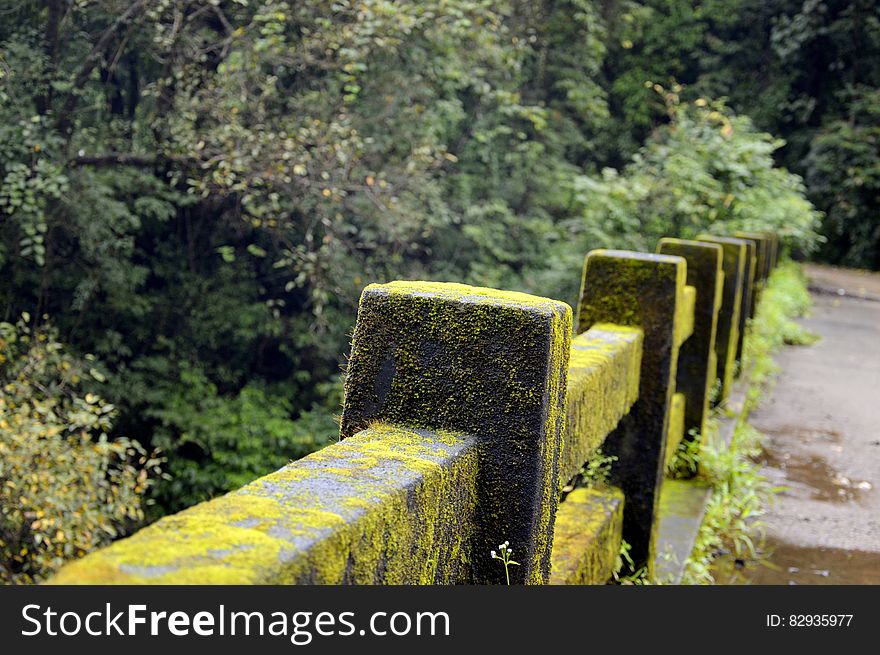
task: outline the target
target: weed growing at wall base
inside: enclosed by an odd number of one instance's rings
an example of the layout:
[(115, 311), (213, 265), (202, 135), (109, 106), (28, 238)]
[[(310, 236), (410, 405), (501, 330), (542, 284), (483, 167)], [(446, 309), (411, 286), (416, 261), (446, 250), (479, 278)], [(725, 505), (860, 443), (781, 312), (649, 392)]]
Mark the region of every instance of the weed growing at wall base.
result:
[(579, 487), (592, 488), (607, 486), (609, 482), (612, 464), (619, 459), (615, 456), (605, 455), (600, 448), (595, 451), (581, 468), (573, 480), (563, 488), (563, 493), (566, 494)]
[(737, 560), (752, 558), (756, 555), (756, 537), (760, 536), (762, 525), (761, 518), (770, 497), (780, 489), (771, 486), (766, 478), (760, 474), (760, 465), (753, 460), (760, 452), (763, 435), (746, 423), (738, 425), (729, 449), (723, 444), (715, 432), (705, 441), (699, 456), (700, 475), (711, 483), (713, 489), (693, 551), (686, 564), (682, 582), (686, 584), (715, 584), (712, 563), (720, 556), (728, 555)]
[(610, 583), (622, 585), (643, 585), (650, 584), (648, 579), (646, 566), (637, 568), (630, 554), (631, 546), (625, 539), (621, 540), (620, 549), (615, 564)]

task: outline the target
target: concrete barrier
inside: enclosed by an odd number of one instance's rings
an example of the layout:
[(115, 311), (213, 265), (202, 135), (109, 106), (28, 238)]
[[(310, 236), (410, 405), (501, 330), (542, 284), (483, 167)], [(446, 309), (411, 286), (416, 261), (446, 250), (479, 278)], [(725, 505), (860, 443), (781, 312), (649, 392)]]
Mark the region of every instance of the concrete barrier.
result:
[(690, 337), (682, 344), (679, 355), (676, 382), (676, 390), (684, 395), (683, 433), (685, 438), (694, 432), (704, 434), (710, 409), (710, 400), (716, 380), (717, 360), (715, 346), (718, 315), (721, 307), (724, 279), (722, 246), (713, 243), (666, 238), (660, 241), (657, 250), (659, 254), (682, 256), (687, 263), (687, 284), (696, 290), (696, 302), (693, 312), (693, 326)]
[(747, 280), (745, 274), (747, 264), (750, 268), (752, 263), (748, 259), (748, 250), (746, 241), (700, 234), (697, 240), (720, 245), (723, 250), (723, 288), (716, 329), (715, 347), (717, 368), (717, 378), (721, 381), (716, 401), (721, 404), (729, 397), (732, 388), (741, 331), (740, 318), (743, 311), (743, 298), (748, 297), (745, 291)]
[[(775, 260), (767, 235), (738, 238), (701, 237), (699, 241), (662, 240), (659, 255), (599, 249), (586, 255), (575, 330), (571, 308), (562, 302), (519, 293), (436, 282), (398, 282), (367, 286), (362, 295), (347, 373), (339, 442), (228, 494), (164, 518), (129, 537), (62, 567), (51, 584), (496, 584), (504, 582), (504, 570), (489, 552), (508, 540), (519, 565), (510, 569), (512, 584), (593, 584), (609, 580), (624, 539), (630, 544), (630, 556), (652, 576), (655, 559), (659, 495), (668, 459), (681, 440), (704, 429), (711, 386), (729, 387), (747, 308), (757, 293), (747, 296), (751, 269), (766, 277)], [(609, 485), (598, 488), (583, 487), (577, 472), (601, 449), (610, 462)], [(755, 262), (762, 243), (765, 269)]]
[(640, 328), (644, 334), (644, 348), (641, 363), (639, 398), (617, 427), (606, 438), (603, 451), (616, 459), (611, 474), (611, 484), (621, 488), (625, 496), (623, 533), (632, 549), (630, 554), (635, 564), (652, 570), (655, 551), (655, 523), (660, 484), (663, 478), (670, 403), (674, 394), (679, 345), (686, 325), (690, 323), (683, 315), (681, 308), (685, 301), (686, 261), (680, 257), (598, 249), (586, 257), (577, 318), (578, 331), (585, 331), (597, 323), (611, 323)]

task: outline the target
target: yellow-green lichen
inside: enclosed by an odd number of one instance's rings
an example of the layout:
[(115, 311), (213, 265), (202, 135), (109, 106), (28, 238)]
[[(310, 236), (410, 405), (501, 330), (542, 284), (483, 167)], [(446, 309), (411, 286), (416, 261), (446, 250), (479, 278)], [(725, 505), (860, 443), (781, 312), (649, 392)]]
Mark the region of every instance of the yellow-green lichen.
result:
[(538, 526), (536, 537), (534, 564), (531, 573), (524, 581), (528, 584), (543, 584), (548, 581), (551, 564), (553, 531), (560, 483), (560, 465), (565, 443), (568, 361), (570, 350), (572, 326), (572, 316), (570, 307), (556, 305), (553, 310), (554, 319), (551, 324), (551, 333), (548, 369), (548, 381), (547, 396), (550, 401), (547, 405), (542, 437), (539, 441), (539, 455), (545, 475), (540, 487)]
[(678, 306), (683, 300), (688, 267), (684, 257), (599, 249), (588, 254), (585, 262), (578, 313), (578, 331), (582, 332), (600, 321), (642, 328), (645, 336), (641, 363), (639, 398), (602, 446), (604, 454), (617, 458), (611, 469), (610, 481), (625, 492), (627, 500), (624, 516), (625, 538), (630, 545), (635, 567), (647, 567), (649, 579), (652, 575), (656, 537), (656, 507), (661, 479), (661, 467), (664, 460), (670, 406), (675, 387), (679, 345), (675, 329)]
[(767, 233), (757, 232), (742, 231), (735, 233), (735, 237), (753, 241), (756, 245), (756, 257), (757, 261), (756, 268), (756, 279), (762, 282), (768, 278), (771, 267), (771, 238)]
[(685, 435), (685, 420), (686, 398), (684, 394), (680, 393), (675, 393), (670, 408), (669, 417), (665, 463), (667, 466), (677, 450)]
[(732, 389), (736, 357), (736, 349), (739, 333), (739, 325), (744, 282), (745, 246), (738, 243), (720, 242), (724, 252), (723, 257), (724, 272), (720, 280), (722, 287), (721, 295), (722, 299), (717, 321), (715, 354), (716, 358), (716, 374), (721, 384), (716, 403), (724, 403), (730, 394)]
[(51, 582), (61, 584), (273, 584), (296, 583), (336, 584), (347, 583), (376, 584), (467, 582), (471, 530), (477, 498), (478, 456), (475, 438), (376, 425), (350, 439), (305, 458), (232, 493), (165, 518), (130, 537), (64, 567)]
[(693, 334), (694, 324), (694, 314), (696, 302), (696, 290), (693, 286), (687, 285), (682, 288), (680, 300), (677, 304), (675, 320), (676, 340), (679, 345), (683, 343)]
[[(653, 288), (658, 270), (664, 265), (672, 268), (679, 300), (683, 295), (687, 272), (686, 263), (682, 257), (617, 250), (596, 249), (587, 254), (582, 277), (577, 329), (578, 334), (584, 332), (597, 322), (603, 322), (643, 328), (646, 317), (645, 312), (653, 314), (655, 310), (646, 307), (640, 294)], [(591, 284), (598, 284), (602, 289), (602, 293), (597, 293), (587, 287)], [(594, 268), (604, 269), (611, 263), (606, 274), (604, 270), (590, 274), (591, 263)], [(676, 312), (672, 302), (665, 309)]]
[[(694, 289), (693, 304), (686, 307), (688, 323), (683, 328), (690, 334), (681, 344), (677, 369), (676, 390), (684, 394), (687, 400), (683, 420), (683, 434), (703, 434), (708, 415), (710, 396), (715, 384), (715, 343), (719, 311), (721, 307), (723, 287), (723, 264), (724, 252), (720, 244), (701, 241), (663, 238), (658, 245), (658, 251), (665, 254), (683, 256), (687, 262), (687, 291)], [(672, 451), (667, 450), (667, 459), (672, 456)]]
[(643, 337), (641, 329), (607, 324), (597, 324), (573, 340), (569, 362), (565, 441), (561, 467), (560, 484), (564, 484), (574, 476), (631, 407), (638, 397), (639, 381)]
[(578, 488), (571, 492), (560, 505), (557, 513), (553, 547), (552, 570), (549, 583), (571, 585), (604, 584), (610, 579), (620, 550), (622, 530), (624, 498), (622, 491), (615, 488)]
[(438, 298), (456, 301), (461, 301), (481, 303), (497, 306), (525, 307), (530, 309), (543, 308), (549, 311), (557, 311), (561, 303), (556, 300), (519, 292), (454, 283), (429, 281), (393, 281), (388, 283), (367, 285), (365, 292), (378, 291), (410, 297), (420, 295), (431, 298)]
[(755, 313), (756, 302), (758, 291), (757, 266), (758, 265), (757, 250), (754, 242), (747, 239), (738, 239), (745, 246), (746, 254), (743, 272), (742, 296), (740, 300), (739, 323), (739, 331), (736, 344), (736, 361), (742, 361), (743, 353), (743, 348), (745, 344), (746, 326)]
[[(558, 484), (559, 459), (563, 441), (567, 364), (571, 334), (571, 309), (563, 303), (530, 295), (461, 285), (429, 282), (396, 282), (366, 287), (362, 296), (347, 374), (341, 434), (344, 439), (377, 419), (401, 425), (470, 433), (480, 438), (481, 482), (477, 544), (488, 552), (503, 534), (523, 555), (516, 582), (544, 582), (549, 570), (550, 538)], [(487, 582), (497, 581), (498, 570), (492, 561), (476, 563), (477, 578)]]

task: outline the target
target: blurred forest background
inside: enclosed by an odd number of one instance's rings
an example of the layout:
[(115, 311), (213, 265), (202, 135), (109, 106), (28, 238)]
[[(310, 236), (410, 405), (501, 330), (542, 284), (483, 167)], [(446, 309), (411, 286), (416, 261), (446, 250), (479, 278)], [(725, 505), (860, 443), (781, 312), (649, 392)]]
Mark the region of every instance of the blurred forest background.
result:
[(575, 303), (582, 257), (589, 249), (608, 246), (652, 250), (658, 237), (743, 228), (777, 230), (791, 250), (847, 265), (880, 269), (880, 20), (873, 0), (522, 0), (301, 0), (1, 0), (0, 5), (0, 429), (0, 580), (28, 582), (145, 521), (236, 487), (337, 438), (341, 372), (360, 291), (367, 283), (398, 278), (440, 279), (526, 291)]

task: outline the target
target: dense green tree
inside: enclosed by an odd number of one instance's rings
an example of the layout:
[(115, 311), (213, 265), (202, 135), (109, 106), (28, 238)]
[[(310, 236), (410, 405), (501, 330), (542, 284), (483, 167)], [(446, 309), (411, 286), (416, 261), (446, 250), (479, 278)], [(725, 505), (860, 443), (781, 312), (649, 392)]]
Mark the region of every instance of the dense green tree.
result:
[(863, 175), (856, 185), (838, 173), (852, 168), (869, 169), (879, 156), (876, 145), (869, 139), (859, 153), (848, 152), (842, 127), (857, 115), (865, 126), (865, 105), (880, 87), (880, 20), (874, 0), (711, 0), (696, 3), (689, 0), (644, 0), (630, 13), (623, 32), (609, 45), (611, 109), (626, 119), (617, 128), (624, 135), (616, 140), (625, 152), (632, 152), (653, 127), (663, 111), (644, 85), (645, 81), (671, 86), (673, 80), (685, 84), (690, 98), (704, 97), (723, 98), (739, 113), (749, 115), (758, 127), (783, 138), (786, 143), (775, 155), (777, 161), (808, 179), (807, 196), (828, 216), (821, 231), (829, 243), (820, 254), (833, 262), (878, 268), (877, 196), (870, 193), (871, 183)]
[[(11, 0), (0, 13), (0, 319), (48, 314), (74, 352), (96, 354), (102, 394), (118, 409), (117, 432), (164, 451), (170, 478), (150, 489), (165, 510), (176, 509), (239, 484), (334, 439), (340, 376), (360, 291), (366, 283), (397, 278), (446, 279), (529, 291), (571, 300), (582, 254), (604, 244), (651, 246), (656, 235), (736, 225), (787, 227), (791, 243), (811, 244), (813, 214), (796, 179), (770, 165), (777, 143), (722, 106), (675, 108), (657, 82), (677, 93), (672, 77), (694, 83), (693, 98), (740, 64), (736, 37), (754, 0), (733, 13), (719, 3), (542, 0), (489, 2), (484, 0), (194, 0)], [(756, 43), (777, 28), (774, 10), (761, 10), (761, 25), (746, 31)]]
[(847, 115), (824, 126), (811, 141), (809, 153), (805, 160), (807, 170), (806, 177), (812, 196), (820, 207), (825, 208), (826, 216), (823, 228), (828, 240), (823, 247), (823, 253), (829, 260), (853, 266), (868, 266), (880, 271), (880, 166), (880, 88), (851, 88)]

